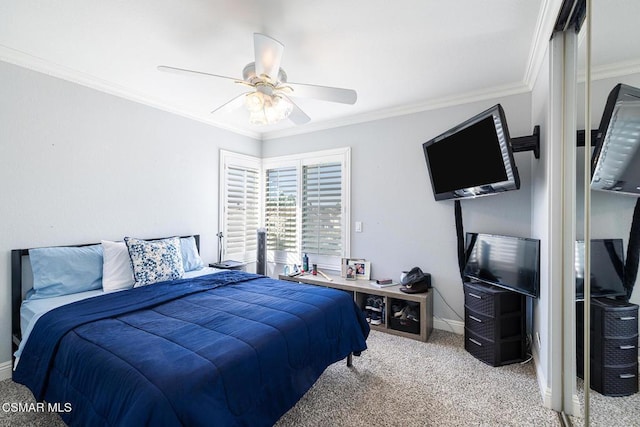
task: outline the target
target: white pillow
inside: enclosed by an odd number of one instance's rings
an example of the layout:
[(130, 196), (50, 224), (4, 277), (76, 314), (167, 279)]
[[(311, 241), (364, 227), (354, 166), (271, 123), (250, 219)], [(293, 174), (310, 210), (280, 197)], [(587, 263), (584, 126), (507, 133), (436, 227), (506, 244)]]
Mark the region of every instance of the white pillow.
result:
[(104, 292), (108, 292), (123, 289), (128, 289), (133, 287), (134, 283), (133, 273), (128, 249), (125, 242), (115, 242), (101, 240), (103, 251), (103, 278), (102, 283)]
[(181, 251), (183, 262), (184, 271), (187, 272), (204, 268), (204, 263), (199, 255), (194, 236), (189, 237), (183, 238), (180, 239)]

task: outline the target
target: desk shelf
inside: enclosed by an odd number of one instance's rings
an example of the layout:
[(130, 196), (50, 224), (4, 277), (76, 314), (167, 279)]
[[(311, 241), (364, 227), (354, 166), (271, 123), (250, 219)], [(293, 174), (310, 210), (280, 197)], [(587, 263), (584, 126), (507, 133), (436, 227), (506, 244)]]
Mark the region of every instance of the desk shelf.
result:
[[(433, 329), (433, 302), (432, 289), (424, 293), (408, 294), (401, 291), (399, 285), (379, 288), (364, 280), (350, 280), (334, 275), (327, 275), (331, 280), (326, 279), (319, 275), (304, 274), (293, 277), (285, 275), (279, 275), (279, 280), (289, 281), (333, 288), (349, 292), (359, 306), (363, 309), (368, 294), (382, 297), (386, 308), (383, 323), (379, 325), (370, 325), (371, 329), (422, 341), (427, 341)], [(391, 322), (391, 305), (398, 301), (409, 301), (418, 303), (419, 309), (419, 334), (393, 328), (398, 322)]]

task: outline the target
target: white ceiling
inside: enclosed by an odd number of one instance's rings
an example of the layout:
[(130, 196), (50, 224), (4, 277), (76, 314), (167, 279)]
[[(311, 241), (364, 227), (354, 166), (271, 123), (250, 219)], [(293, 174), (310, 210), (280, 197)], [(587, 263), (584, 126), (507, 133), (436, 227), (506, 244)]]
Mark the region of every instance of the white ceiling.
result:
[[(241, 133), (262, 139), (365, 121), (530, 90), (541, 63), (562, 0), (400, 0), (393, 2), (382, 0), (180, 0), (133, 0), (129, 1), (79, 0), (52, 1), (30, 0), (3, 0), (0, 4), (0, 59)], [(245, 90), (228, 80), (161, 73), (155, 67), (161, 64), (241, 78), (244, 65), (253, 61), (253, 32), (261, 32), (281, 41), (285, 46), (282, 65), (290, 81), (355, 89), (359, 98), (354, 106), (307, 99), (295, 101), (311, 118), (311, 123), (297, 127), (288, 121), (267, 127), (250, 126), (244, 111), (209, 113)], [(594, 48), (607, 52), (606, 60), (614, 64), (630, 60), (609, 46), (594, 43)], [(629, 19), (629, 28), (636, 28), (640, 2), (633, 1), (634, 14)], [(636, 36), (635, 57), (640, 50)]]

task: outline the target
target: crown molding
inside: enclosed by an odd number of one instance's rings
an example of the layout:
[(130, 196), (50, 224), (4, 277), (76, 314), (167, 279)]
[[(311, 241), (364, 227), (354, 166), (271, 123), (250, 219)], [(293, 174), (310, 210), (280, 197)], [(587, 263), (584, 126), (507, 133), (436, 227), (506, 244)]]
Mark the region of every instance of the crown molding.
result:
[(211, 120), (207, 120), (195, 115), (180, 110), (161, 101), (116, 84), (49, 61), (0, 44), (0, 60), (9, 63), (47, 75), (74, 83), (112, 95), (132, 101), (203, 123), (235, 133), (260, 140), (262, 134)]
[(523, 80), (528, 88), (532, 90), (548, 49), (549, 43), (558, 14), (562, 4), (562, 0), (544, 0), (540, 8), (536, 24), (534, 36), (531, 47)]
[[(640, 60), (632, 60), (630, 61), (626, 61), (615, 63), (596, 66), (592, 65), (591, 76), (592, 81), (618, 77), (633, 74), (640, 74)], [(585, 83), (585, 74), (584, 70), (578, 71), (578, 83)]]

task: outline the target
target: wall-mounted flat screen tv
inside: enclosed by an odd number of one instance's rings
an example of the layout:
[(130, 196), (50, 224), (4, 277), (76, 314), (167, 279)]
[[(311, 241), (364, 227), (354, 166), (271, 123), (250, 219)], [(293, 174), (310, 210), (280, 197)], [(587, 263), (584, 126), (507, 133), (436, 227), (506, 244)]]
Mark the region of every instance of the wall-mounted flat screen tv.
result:
[(537, 298), (539, 294), (539, 273), (540, 241), (536, 239), (477, 233), (466, 233), (466, 262), (464, 274), (467, 278), (483, 282)]
[[(591, 261), (590, 266), (590, 288), (592, 297), (602, 297), (625, 296), (626, 292), (623, 284), (624, 272), (624, 261), (623, 244), (622, 239), (592, 239), (590, 248), (591, 252), (590, 257)], [(584, 241), (577, 241), (575, 250), (576, 300), (584, 300)]]
[(591, 188), (595, 190), (606, 191), (635, 196), (640, 196), (640, 89), (619, 83), (609, 94), (597, 135), (596, 147), (592, 157), (592, 173)]
[(430, 176), (433, 191), (436, 200), (471, 198), (489, 195), (520, 188), (520, 181), (517, 168), (514, 160), (510, 137), (504, 112), (500, 104), (498, 104), (423, 144), (423, 149)]

